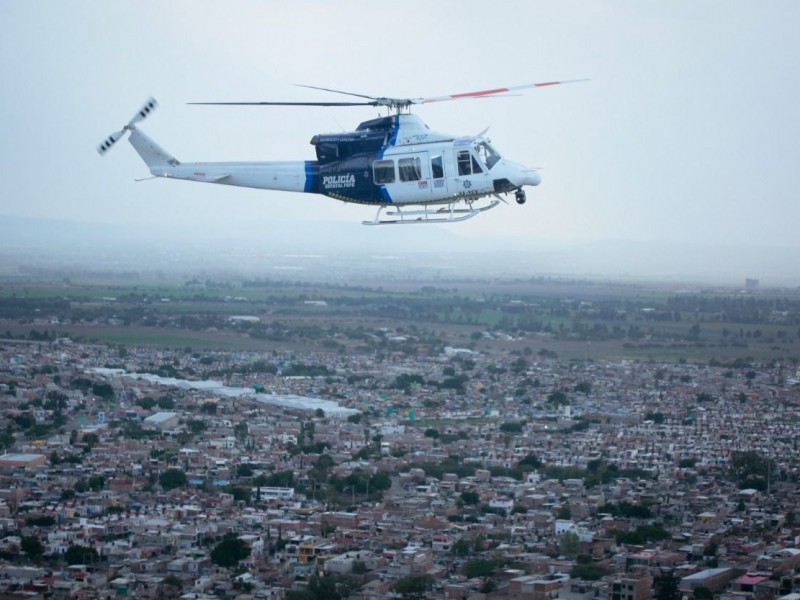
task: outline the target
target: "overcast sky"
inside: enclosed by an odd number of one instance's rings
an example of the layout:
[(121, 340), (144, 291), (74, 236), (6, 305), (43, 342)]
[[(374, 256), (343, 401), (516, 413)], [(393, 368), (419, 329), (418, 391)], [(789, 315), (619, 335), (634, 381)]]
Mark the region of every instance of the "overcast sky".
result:
[(105, 136), (121, 127), (151, 94), (161, 107), (140, 127), (180, 160), (313, 160), (311, 138), (315, 133), (348, 130), (379, 113), (374, 109), (188, 107), (190, 101), (261, 100), (342, 100), (326, 93), (292, 86), (299, 83), (385, 96), (432, 96), (557, 79), (590, 78), (589, 82), (531, 91), (516, 97), (443, 103), (415, 109), (433, 130), (459, 135), (475, 134), (487, 127), (495, 147), (510, 159), (541, 168), (542, 185), (528, 190), (528, 204), (502, 206), (468, 222), (446, 226), (456, 235), (475, 239), (476, 250), (484, 237), (504, 236), (578, 243), (605, 240), (692, 242), (800, 247), (798, 185), (800, 158), (800, 67), (800, 2), (792, 0), (548, 1), (405, 0), (401, 2), (351, 1), (169, 1), (104, 2), (4, 0), (0, 3), (1, 159), (0, 214), (62, 218), (101, 223), (174, 223), (176, 228), (208, 232), (213, 226), (227, 232), (256, 223), (268, 234), (271, 227), (310, 220), (352, 223), (353, 235), (362, 235), (360, 220), (373, 218), (374, 209), (315, 196), (161, 180), (133, 182), (149, 173), (126, 141), (101, 158), (94, 149)]

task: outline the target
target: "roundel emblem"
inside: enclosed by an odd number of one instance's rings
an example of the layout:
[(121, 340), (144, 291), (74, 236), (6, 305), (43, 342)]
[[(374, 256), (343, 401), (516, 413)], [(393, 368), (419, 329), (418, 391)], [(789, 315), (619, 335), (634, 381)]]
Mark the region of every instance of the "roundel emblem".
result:
[(472, 184), (470, 180), (465, 180), (463, 183), (464, 188), (468, 189), (472, 187), (471, 186)]

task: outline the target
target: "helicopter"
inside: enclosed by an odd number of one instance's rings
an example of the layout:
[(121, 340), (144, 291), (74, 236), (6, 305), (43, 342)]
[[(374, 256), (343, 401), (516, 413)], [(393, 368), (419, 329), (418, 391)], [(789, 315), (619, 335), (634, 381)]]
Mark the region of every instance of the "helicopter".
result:
[(102, 156), (128, 132), (131, 144), (155, 177), (274, 190), (320, 194), (343, 202), (377, 206), (377, 213), (372, 220), (361, 221), (365, 225), (444, 223), (464, 221), (506, 202), (505, 196), (512, 192), (518, 205), (526, 202), (525, 186), (537, 186), (542, 181), (537, 170), (504, 158), (494, 147), (484, 131), (474, 136), (455, 136), (434, 132), (416, 115), (411, 113), (411, 106), (455, 100), (488, 98), (513, 94), (522, 90), (585, 81), (576, 79), (536, 83), (435, 97), (417, 98), (379, 97), (308, 85), (302, 87), (361, 98), (361, 101), (333, 102), (196, 102), (188, 104), (227, 106), (317, 106), (326, 107), (369, 106), (386, 108), (387, 115), (362, 122), (351, 132), (316, 134), (310, 142), (315, 148), (317, 160), (255, 162), (181, 162), (162, 148), (137, 126), (154, 111), (159, 104), (151, 97), (122, 129), (109, 135), (96, 149)]

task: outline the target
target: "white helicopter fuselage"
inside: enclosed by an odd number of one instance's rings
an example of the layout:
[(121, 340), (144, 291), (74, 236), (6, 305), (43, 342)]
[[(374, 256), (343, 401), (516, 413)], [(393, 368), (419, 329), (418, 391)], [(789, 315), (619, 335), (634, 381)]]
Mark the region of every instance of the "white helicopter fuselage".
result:
[(444, 204), (463, 199), (476, 199), (538, 185), (541, 179), (536, 171), (501, 157), (483, 136), (457, 138), (433, 132), (415, 115), (401, 114), (365, 123), (355, 132), (348, 134), (326, 134), (317, 136), (311, 141), (317, 148), (318, 161), (226, 162), (180, 162), (165, 151), (138, 128), (132, 127), (129, 141), (147, 164), (152, 175), (158, 177), (272, 190), (323, 194), (342, 201), (383, 206)]
[[(456, 137), (431, 131), (418, 116), (404, 112), (412, 105), (471, 97), (482, 97), (521, 89), (554, 85), (559, 81), (508, 87), (451, 96), (414, 99), (375, 98), (364, 96), (370, 102), (320, 103), (255, 103), (271, 105), (359, 105), (384, 106), (398, 111), (395, 115), (376, 118), (362, 123), (352, 132), (314, 135), (310, 143), (315, 146), (316, 160), (257, 162), (180, 162), (135, 126), (157, 108), (157, 102), (151, 97), (121, 130), (111, 134), (97, 147), (102, 156), (128, 132), (131, 144), (155, 177), (281, 191), (321, 194), (345, 202), (378, 206), (378, 212), (374, 220), (363, 222), (370, 225), (403, 223), (463, 221), (494, 207), (504, 200), (501, 196), (513, 191), (517, 204), (525, 203), (525, 186), (537, 186), (541, 180), (536, 170), (503, 158), (484, 135)], [(385, 208), (392, 219), (383, 220), (381, 216)]]

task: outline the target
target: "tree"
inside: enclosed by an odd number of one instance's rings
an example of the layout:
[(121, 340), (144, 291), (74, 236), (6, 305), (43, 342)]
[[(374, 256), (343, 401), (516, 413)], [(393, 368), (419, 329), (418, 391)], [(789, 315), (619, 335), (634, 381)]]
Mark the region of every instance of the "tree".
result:
[(242, 463), (237, 466), (236, 473), (237, 477), (251, 477), (254, 472), (253, 466), (248, 463)]
[(175, 402), (170, 396), (164, 395), (159, 398), (155, 403), (163, 410), (172, 410), (175, 406)]
[(104, 400), (109, 400), (114, 398), (114, 392), (113, 388), (110, 384), (104, 383), (96, 383), (92, 385), (92, 393), (97, 396), (98, 396)]
[(518, 466), (526, 470), (535, 469), (541, 466), (541, 461), (533, 454), (529, 454), (525, 457), (519, 461)]
[(167, 491), (186, 485), (187, 479), (185, 472), (181, 469), (175, 468), (170, 468), (159, 475), (159, 484)]
[(472, 546), (469, 541), (463, 538), (460, 538), (454, 542), (451, 547), (451, 551), (454, 555), (459, 556), (466, 556), (472, 552)]
[(233, 486), (226, 487), (226, 492), (232, 495), (235, 501), (243, 501), (249, 503), (251, 497), (251, 493), (249, 489)]
[(97, 551), (93, 548), (79, 545), (70, 545), (67, 549), (64, 555), (64, 560), (67, 565), (86, 564), (95, 564), (99, 558)]
[(36, 561), (44, 554), (45, 547), (37, 536), (23, 536), (21, 539), (20, 549), (24, 552), (32, 559)]
[(290, 469), (285, 471), (280, 471), (267, 476), (261, 475), (255, 478), (254, 484), (259, 487), (265, 486), (268, 487), (292, 487), (294, 480), (294, 473)]
[(394, 591), (399, 594), (405, 600), (423, 600), (427, 597), (427, 593), (433, 585), (434, 581), (433, 577), (426, 575), (420, 576), (408, 576), (398, 579), (394, 586)]
[(306, 589), (302, 590), (291, 590), (286, 593), (286, 600), (341, 600), (348, 597), (353, 587), (353, 583), (346, 578), (334, 575), (321, 576), (314, 573), (309, 579)]
[(386, 472), (378, 471), (369, 478), (369, 490), (377, 492), (382, 492), (388, 490), (391, 486), (391, 478)]
[(211, 415), (216, 414), (217, 410), (217, 404), (214, 402), (205, 402), (200, 406), (200, 410), (202, 413)]
[(88, 485), (91, 490), (95, 492), (101, 491), (105, 485), (105, 478), (101, 475), (91, 475), (88, 481)]
[(523, 423), (519, 422), (505, 422), (500, 425), (500, 431), (507, 433), (521, 433), (523, 429)]
[(211, 551), (210, 557), (213, 563), (219, 566), (228, 568), (236, 566), (241, 560), (249, 556), (251, 550), (246, 545), (244, 541), (235, 536), (235, 534), (227, 534), (225, 538)]
[(559, 540), (559, 551), (566, 556), (573, 556), (577, 553), (579, 546), (579, 538), (577, 534), (571, 531), (567, 531), (562, 534)]
[(592, 390), (592, 384), (587, 381), (583, 381), (575, 385), (574, 391), (586, 395), (590, 394)]
[(23, 430), (26, 430), (32, 427), (36, 422), (35, 417), (30, 413), (22, 413), (12, 417), (12, 418), (19, 428)]
[(163, 579), (162, 585), (167, 586), (174, 588), (179, 591), (183, 588), (183, 583), (180, 578), (173, 574), (172, 574)]
[(570, 571), (570, 576), (574, 579), (581, 579), (585, 581), (596, 581), (608, 574), (607, 569), (596, 563), (583, 563), (574, 565)]
[(671, 570), (662, 570), (653, 580), (653, 600), (675, 600), (678, 596), (678, 587), (681, 579)]
[(56, 521), (54, 517), (50, 515), (42, 515), (30, 517), (25, 520), (26, 525), (40, 527), (50, 527), (56, 524)]
[(247, 438), (249, 432), (247, 422), (243, 421), (234, 425), (234, 434), (236, 438), (239, 442), (244, 442)]
[(769, 460), (755, 451), (733, 451), (731, 455), (730, 464), (730, 469), (732, 477), (739, 482), (740, 486), (759, 488), (759, 482), (765, 488), (764, 481), (766, 480), (769, 468)]
[(322, 473), (326, 473), (335, 466), (335, 462), (333, 458), (328, 454), (321, 454), (318, 458), (313, 469)]
[(478, 493), (474, 491), (468, 491), (468, 490), (461, 493), (460, 497), (464, 504), (471, 505), (476, 505), (480, 501), (480, 497)]
[(480, 559), (469, 561), (464, 565), (464, 574), (469, 578), (479, 577), (486, 578), (491, 576), (497, 566), (497, 562), (494, 560), (487, 560)]
[(710, 589), (703, 586), (698, 586), (693, 589), (693, 595), (696, 600), (712, 600), (714, 594)]

